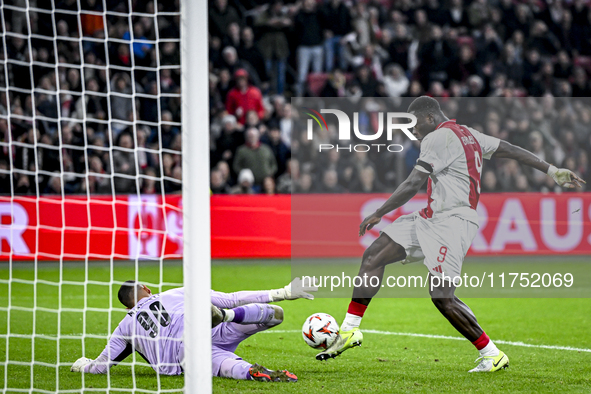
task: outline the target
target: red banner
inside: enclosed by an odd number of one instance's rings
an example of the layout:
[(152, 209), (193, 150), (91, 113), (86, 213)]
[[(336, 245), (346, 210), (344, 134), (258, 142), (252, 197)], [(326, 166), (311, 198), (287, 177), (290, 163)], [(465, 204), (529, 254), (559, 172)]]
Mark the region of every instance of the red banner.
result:
[[(539, 194), (507, 194), (482, 194), (478, 209), (480, 219), (480, 229), (472, 244), (469, 255), (512, 255), (527, 254), (540, 255), (563, 254), (591, 254), (591, 193)], [(426, 196), (417, 196), (403, 207), (383, 217), (381, 223), (362, 237), (358, 237), (359, 225), (363, 219), (383, 204), (390, 195), (376, 195), (359, 194), (355, 195), (293, 195), (292, 206), (292, 257), (360, 257), (363, 252), (379, 235), (379, 230), (392, 222), (401, 215), (411, 213), (425, 207), (427, 203)]]
[(182, 201), (180, 196), (168, 196), (164, 204), (160, 196), (118, 196), (114, 198), (109, 196), (93, 196), (89, 199), (77, 196), (69, 196), (63, 199), (59, 197), (16, 197), (12, 200), (8, 197), (0, 197), (0, 228), (1, 250), (0, 260), (9, 260), (11, 253), (13, 259), (30, 260), (38, 256), (39, 260), (58, 259), (62, 258), (69, 260), (118, 258), (123, 259), (178, 258), (182, 257)]
[[(85, 197), (14, 197), (0, 197), (0, 221), (1, 259), (31, 260), (37, 256), (40, 260), (65, 258), (70, 260), (119, 258), (124, 259), (182, 258), (182, 199), (175, 195), (162, 200), (161, 196), (122, 196), (93, 196), (90, 200)], [(417, 196), (403, 207), (384, 217), (380, 226), (360, 238), (357, 234), (361, 220), (384, 202), (388, 195), (345, 194), (335, 195), (260, 196), (213, 196), (211, 200), (211, 230), (212, 258), (358, 257), (379, 234), (379, 229), (401, 216), (426, 206), (426, 196)], [(505, 255), (526, 254), (542, 255), (559, 254), (591, 254), (591, 193), (529, 194), (487, 194), (482, 196), (479, 204), (480, 230), (469, 253), (475, 255), (501, 254)]]

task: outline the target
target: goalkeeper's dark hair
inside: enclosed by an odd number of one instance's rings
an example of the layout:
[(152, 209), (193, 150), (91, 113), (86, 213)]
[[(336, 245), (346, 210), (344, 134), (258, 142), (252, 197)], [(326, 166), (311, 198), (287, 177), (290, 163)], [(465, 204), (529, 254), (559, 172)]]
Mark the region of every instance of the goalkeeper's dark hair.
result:
[(425, 116), (429, 114), (435, 116), (439, 115), (443, 115), (441, 108), (438, 101), (431, 97), (427, 96), (420, 96), (413, 101), (408, 108), (408, 112), (412, 112), (416, 115)]
[(118, 292), (118, 298), (121, 303), (128, 308), (132, 309), (135, 305), (134, 298), (139, 290), (139, 284), (134, 280), (128, 280), (122, 284)]

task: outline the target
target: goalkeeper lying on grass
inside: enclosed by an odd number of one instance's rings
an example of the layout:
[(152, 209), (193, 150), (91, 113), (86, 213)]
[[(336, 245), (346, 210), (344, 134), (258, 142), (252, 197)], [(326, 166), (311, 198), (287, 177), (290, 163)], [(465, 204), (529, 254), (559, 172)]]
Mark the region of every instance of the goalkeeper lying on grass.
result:
[[(184, 327), (184, 288), (179, 288), (166, 291), (159, 294), (153, 294), (149, 288), (134, 281), (127, 281), (121, 287), (118, 293), (119, 301), (130, 310), (113, 333), (106, 347), (96, 360), (82, 357), (73, 364), (71, 371), (98, 374), (105, 374), (110, 367), (117, 364), (136, 351), (149, 363), (156, 372), (168, 375), (177, 375), (183, 373), (184, 351), (183, 339)], [(280, 324), (283, 320), (283, 308), (267, 303), (302, 298), (313, 299), (313, 296), (305, 291), (315, 291), (315, 288), (302, 288), (300, 279), (296, 278), (284, 288), (264, 291), (243, 291), (227, 294), (211, 290), (212, 314), (212, 362), (213, 376), (250, 380), (296, 382), (298, 377), (286, 370), (273, 371), (256, 364), (248, 363), (233, 353), (241, 342), (252, 335)]]

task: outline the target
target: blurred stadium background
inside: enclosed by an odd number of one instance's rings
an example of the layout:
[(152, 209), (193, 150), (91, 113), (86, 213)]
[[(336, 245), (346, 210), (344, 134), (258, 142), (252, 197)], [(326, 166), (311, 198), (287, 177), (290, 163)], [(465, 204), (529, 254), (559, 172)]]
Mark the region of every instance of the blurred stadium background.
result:
[[(292, 141), (299, 141), (302, 130), (291, 123), (291, 95), (330, 97), (412, 97), (427, 94), (438, 97), (545, 97), (518, 122), (506, 122), (501, 113), (487, 113), (478, 124), (483, 131), (532, 150), (557, 165), (577, 170), (584, 178), (589, 174), (591, 106), (578, 98), (591, 96), (589, 78), (591, 71), (591, 15), (588, 2), (578, 1), (375, 1), (239, 2), (216, 0), (209, 5), (209, 39), (212, 193), (283, 193), (307, 188), (306, 176), (322, 179), (317, 163), (289, 163)], [(29, 3), (47, 11), (56, 6), (54, 22), (49, 13), (31, 12), (31, 51), (28, 46), (26, 13), (8, 7), (4, 8), (4, 28), (11, 33), (3, 41), (2, 57), (9, 63), (0, 75), (2, 87), (12, 86), (0, 96), (2, 139), (23, 143), (0, 151), (0, 192), (10, 195), (9, 165), (24, 171), (12, 173), (15, 194), (61, 194), (60, 183), (50, 175), (61, 168), (70, 174), (64, 181), (64, 193), (137, 193), (147, 194), (172, 193), (180, 191), (180, 78), (178, 2), (159, 2), (158, 18), (154, 17), (154, 2), (98, 1), (38, 1)], [(548, 189), (537, 177), (509, 163), (492, 163), (485, 178), (486, 191), (538, 191)], [(337, 160), (335, 164), (343, 191), (360, 192), (391, 191), (400, 181), (382, 167), (377, 169), (379, 183), (369, 188), (361, 187), (356, 164)], [(36, 180), (28, 172), (36, 163), (28, 148), (35, 141), (44, 144), (42, 160), (36, 165), (47, 174)], [(114, 185), (100, 177), (84, 182), (83, 173), (145, 175), (137, 185), (133, 178), (118, 178)], [(62, 144), (70, 145), (59, 162), (58, 116), (85, 121), (63, 123)], [(256, 128), (263, 148), (253, 153), (250, 148), (259, 142), (244, 143), (248, 128)], [(136, 165), (125, 166), (125, 149), (143, 149)], [(403, 174), (410, 171), (417, 148), (409, 144)], [(25, 117), (39, 114), (36, 140)], [(244, 190), (237, 187), (240, 170), (248, 169), (243, 178), (254, 178)], [(235, 87), (240, 75), (246, 75), (248, 86), (241, 95)], [(124, 148), (111, 160), (108, 148)], [(134, 48), (124, 44), (134, 29)], [(151, 181), (151, 177), (166, 176), (164, 185)], [(311, 193), (322, 190), (321, 182), (313, 182)], [(131, 6), (136, 14), (130, 22), (125, 16)], [(104, 18), (95, 14), (106, 9), (113, 13)], [(164, 149), (162, 160), (152, 150)], [(35, 89), (34, 109), (30, 90)], [(5, 115), (11, 114), (10, 129)], [(137, 129), (130, 129), (130, 118)]]

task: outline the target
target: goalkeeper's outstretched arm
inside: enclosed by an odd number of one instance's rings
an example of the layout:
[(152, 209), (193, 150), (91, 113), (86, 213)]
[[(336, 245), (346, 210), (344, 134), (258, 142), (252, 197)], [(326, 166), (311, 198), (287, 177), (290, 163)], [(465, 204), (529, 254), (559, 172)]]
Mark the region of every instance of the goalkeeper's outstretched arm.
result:
[(105, 374), (112, 367), (127, 357), (133, 352), (131, 342), (123, 336), (119, 326), (118, 326), (110, 337), (107, 345), (100, 355), (95, 360), (84, 357), (78, 359), (71, 368), (71, 372), (82, 372), (94, 374)]
[(520, 147), (511, 144), (505, 141), (500, 141), (499, 147), (494, 154), (493, 157), (498, 158), (508, 158), (516, 160), (521, 163), (527, 165), (545, 173), (552, 177), (558, 185), (570, 188), (581, 187), (581, 184), (587, 183), (573, 172), (567, 169), (560, 169), (539, 158), (532, 153)]
[(287, 285), (278, 289), (258, 291), (242, 291), (230, 293), (217, 292), (212, 290), (211, 295), (213, 304), (220, 308), (233, 308), (244, 305), (255, 303), (263, 303), (276, 302), (286, 300), (293, 300), (301, 298), (312, 299), (315, 297), (310, 293), (317, 291), (317, 287), (309, 286), (305, 286), (299, 278), (295, 278)]

